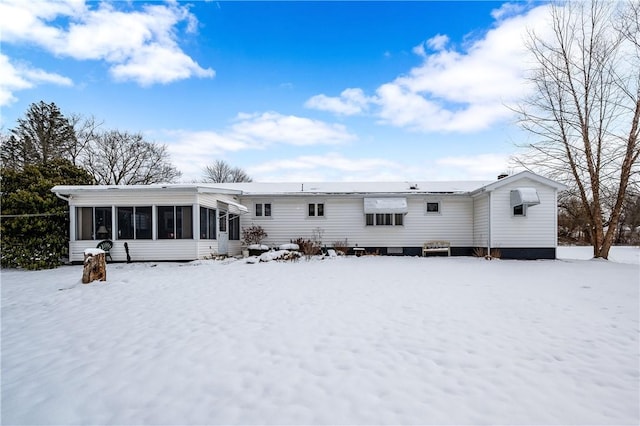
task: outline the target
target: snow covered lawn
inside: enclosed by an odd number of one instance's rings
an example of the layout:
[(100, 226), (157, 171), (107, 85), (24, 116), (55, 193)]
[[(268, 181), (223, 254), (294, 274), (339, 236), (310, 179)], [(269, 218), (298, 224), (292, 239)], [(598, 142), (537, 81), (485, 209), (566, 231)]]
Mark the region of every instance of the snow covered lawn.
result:
[(640, 420), (639, 287), (639, 252), (636, 247), (618, 256), (623, 263), (588, 260), (532, 261), (489, 261), (472, 258), (357, 257), (248, 264), (242, 261), (203, 261), (186, 264), (108, 264), (107, 283), (80, 284), (82, 266), (70, 266), (44, 272), (2, 270), (2, 424), (15, 424), (607, 424), (638, 424)]

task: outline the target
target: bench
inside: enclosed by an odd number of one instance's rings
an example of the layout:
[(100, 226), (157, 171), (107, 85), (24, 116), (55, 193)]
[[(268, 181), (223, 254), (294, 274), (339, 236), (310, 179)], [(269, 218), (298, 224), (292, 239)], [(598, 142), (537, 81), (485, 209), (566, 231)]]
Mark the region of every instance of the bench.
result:
[(450, 254), (450, 241), (429, 241), (424, 243), (422, 251), (422, 256), (426, 256), (428, 253), (439, 252), (446, 252), (448, 257)]
[(357, 257), (359, 257), (364, 254), (365, 254), (365, 250), (364, 248), (356, 247), (352, 249), (354, 253)]

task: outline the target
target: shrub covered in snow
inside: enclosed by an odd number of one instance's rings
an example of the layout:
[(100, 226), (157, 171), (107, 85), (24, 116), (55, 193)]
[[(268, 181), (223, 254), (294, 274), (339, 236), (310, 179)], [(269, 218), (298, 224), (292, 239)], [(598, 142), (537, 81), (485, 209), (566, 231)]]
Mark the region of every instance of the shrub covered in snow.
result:
[(321, 246), (319, 242), (303, 238), (299, 238), (291, 242), (294, 244), (298, 245), (300, 252), (308, 258), (317, 255), (321, 253)]
[(252, 225), (242, 229), (242, 243), (248, 245), (248, 246), (256, 244), (260, 244), (268, 235), (261, 226), (257, 225)]

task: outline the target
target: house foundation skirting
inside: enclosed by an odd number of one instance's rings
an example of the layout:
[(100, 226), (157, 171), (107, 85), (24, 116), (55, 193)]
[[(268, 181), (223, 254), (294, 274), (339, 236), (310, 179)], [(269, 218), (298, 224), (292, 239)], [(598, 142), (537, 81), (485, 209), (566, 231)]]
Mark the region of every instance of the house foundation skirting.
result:
[[(551, 247), (549, 248), (494, 248), (500, 251), (501, 257), (503, 259), (534, 260), (545, 259), (556, 259), (556, 248)], [(399, 248), (377, 247), (358, 247), (364, 249), (365, 254), (372, 254), (396, 256), (422, 256), (422, 247), (405, 247)], [(475, 247), (450, 247), (451, 256), (474, 256)], [(429, 256), (447, 256), (447, 253), (435, 253)], [(348, 254), (354, 254), (352, 248)]]

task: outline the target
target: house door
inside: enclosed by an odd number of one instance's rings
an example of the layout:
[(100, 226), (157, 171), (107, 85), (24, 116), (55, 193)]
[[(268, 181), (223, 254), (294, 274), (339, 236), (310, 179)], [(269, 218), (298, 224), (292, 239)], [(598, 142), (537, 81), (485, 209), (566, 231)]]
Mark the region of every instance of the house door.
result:
[(218, 242), (218, 254), (224, 255), (228, 254), (228, 216), (227, 211), (223, 210), (219, 210), (219, 219), (218, 234), (217, 238)]

